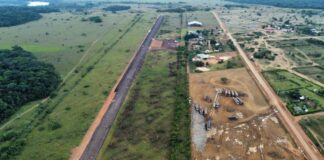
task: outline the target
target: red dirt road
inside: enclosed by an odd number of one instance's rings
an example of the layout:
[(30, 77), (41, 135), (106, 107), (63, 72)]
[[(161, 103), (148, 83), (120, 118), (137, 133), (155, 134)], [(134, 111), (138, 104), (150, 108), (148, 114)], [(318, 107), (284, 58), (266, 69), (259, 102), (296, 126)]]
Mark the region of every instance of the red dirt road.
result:
[(278, 97), (261, 74), (256, 68), (254, 64), (250, 61), (248, 57), (244, 51), (240, 46), (236, 40), (228, 30), (216, 12), (212, 12), (215, 17), (219, 23), (225, 34), (232, 40), (234, 45), (237, 49), (240, 55), (246, 64), (248, 69), (249, 69), (259, 86), (264, 93), (268, 99), (270, 104), (274, 105), (275, 107), (278, 111), (278, 116), (288, 131), (296, 142), (298, 146), (300, 146), (303, 150), (307, 158), (311, 160), (318, 160), (323, 159), (322, 155), (320, 154), (312, 142), (307, 136), (299, 125), (299, 124), (295, 122), (292, 116), (283, 104), (279, 97)]

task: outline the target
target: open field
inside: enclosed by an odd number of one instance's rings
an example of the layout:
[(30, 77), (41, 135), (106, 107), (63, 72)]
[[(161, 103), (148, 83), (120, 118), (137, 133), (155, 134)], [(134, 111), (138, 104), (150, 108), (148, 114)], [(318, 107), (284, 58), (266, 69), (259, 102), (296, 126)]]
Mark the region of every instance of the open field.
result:
[(194, 12), (187, 12), (186, 15), (186, 20), (187, 22), (194, 21), (198, 21), (202, 22), (204, 27), (202, 28), (210, 29), (215, 28), (217, 26), (217, 22), (213, 17), (213, 16), (210, 12), (206, 11), (198, 11)]
[[(15, 141), (10, 141), (1, 142), (0, 147), (11, 146), (15, 143), (19, 143), (23, 140), (24, 146), (22, 153), (16, 153), (18, 159), (66, 159), (69, 157), (71, 150), (79, 144), (84, 134), (88, 128), (96, 114), (102, 105), (104, 100), (118, 77), (121, 73), (132, 55), (153, 23), (155, 18), (155, 13), (142, 15), (130, 14), (126, 13), (125, 15), (116, 14), (115, 16), (130, 17), (126, 18), (116, 17), (116, 25), (120, 24), (119, 27), (107, 28), (111, 34), (102, 34), (102, 40), (97, 40), (101, 43), (96, 43), (91, 48), (91, 56), (87, 57), (77, 69), (72, 74), (56, 94), (56, 96), (51, 98), (48, 102), (35, 110), (30, 112), (1, 130), (1, 134), (13, 131), (19, 133)], [(119, 28), (123, 31), (118, 31)]]
[[(106, 16), (102, 16), (103, 13), (95, 13), (87, 15), (83, 15), (79, 13), (60, 12), (56, 13), (44, 14), (41, 20), (32, 22), (22, 25), (12, 27), (0, 28), (0, 48), (9, 48), (14, 45), (20, 45), (26, 50), (34, 53), (37, 57), (46, 62), (53, 64), (60, 74), (64, 76), (78, 63), (82, 56), (88, 52), (92, 52), (89, 54), (97, 53), (99, 49), (112, 42), (107, 36), (116, 37), (122, 33), (111, 28), (125, 28), (125, 26), (129, 25), (135, 14), (132, 15), (127, 13), (113, 14), (106, 14)], [(94, 15), (99, 15), (103, 19), (103, 23), (94, 23), (81, 21), (82, 18), (87, 18)], [(94, 43), (98, 44), (93, 47), (90, 46)], [(90, 48), (90, 51), (86, 50)]]
[(323, 129), (324, 117), (322, 116), (314, 116), (312, 117), (308, 117), (304, 119), (301, 120), (300, 123), (303, 128), (305, 131), (305, 132), (310, 138), (317, 147), (323, 156), (324, 152), (324, 127)]
[(296, 71), (312, 78), (322, 83), (324, 83), (324, 69), (320, 67), (316, 66), (311, 66), (307, 67), (302, 67), (294, 68), (295, 71), (296, 69)]
[[(227, 159), (231, 158), (240, 159), (261, 159), (261, 157), (267, 159), (304, 159), (301, 153), (297, 148), (291, 139), (289, 135), (281, 125), (274, 112), (269, 106), (258, 87), (248, 73), (245, 68), (236, 69), (210, 72), (195, 74), (190, 74), (190, 94), (194, 103), (199, 104), (203, 109), (207, 109), (208, 113), (205, 118), (193, 109), (192, 135), (194, 143), (192, 147), (194, 159)], [(216, 88), (225, 88), (238, 91), (242, 97), (239, 97), (244, 101), (244, 106), (236, 105), (230, 97), (220, 96), (219, 101), (221, 105), (219, 109), (215, 109), (210, 106), (213, 105), (202, 98), (207, 95), (213, 99), (216, 93)], [(207, 119), (211, 119), (212, 127), (206, 131), (204, 127)], [(223, 77), (227, 77), (230, 81), (225, 84), (219, 80)], [(228, 120), (231, 115), (238, 115), (238, 120)], [(199, 116), (204, 119), (199, 123), (197, 119)], [(195, 132), (200, 126), (200, 132)]]
[(239, 56), (236, 55), (236, 56), (222, 63), (218, 63), (213, 65), (210, 66), (212, 67), (210, 67), (212, 71), (219, 70), (228, 69), (239, 68), (244, 67), (243, 61), (241, 60)]
[[(305, 21), (307, 17), (302, 13), (302, 9), (298, 9), (282, 8), (268, 6), (256, 5), (252, 5), (254, 6), (249, 6), (245, 8), (235, 7), (230, 9), (224, 8), (217, 8), (218, 12), (222, 12), (221, 16), (224, 21), (228, 26), (232, 33), (248, 33), (262, 30), (261, 26), (271, 24), (280, 24), (288, 20), (291, 25), (305, 25)], [(287, 33), (279, 31), (274, 34), (269, 34), (267, 38), (289, 37), (293, 37), (297, 35), (296, 33)], [(323, 18), (321, 14), (313, 15), (311, 18), (315, 25), (321, 27), (323, 24)], [(303, 36), (302, 34), (297, 36)], [(319, 11), (318, 9), (314, 11)], [(274, 19), (277, 19), (276, 22)], [(277, 21), (279, 19), (281, 21)]]
[[(318, 44), (314, 44), (311, 39), (305, 40), (298, 40), (294, 39), (296, 40), (286, 40), (272, 41), (268, 41), (270, 42), (268, 43), (277, 48), (280, 48), (284, 50), (287, 57), (293, 61), (294, 61), (295, 65), (298, 66), (314, 65), (318, 65), (322, 66), (324, 63), (323, 56), (324, 58), (324, 45)], [(320, 42), (322, 41), (317, 41)]]
[(98, 158), (99, 159), (136, 159), (140, 158), (145, 159), (167, 159), (170, 155), (170, 146), (169, 148), (170, 139), (171, 123), (173, 118), (174, 93), (175, 77), (170, 75), (170, 71), (168, 67), (169, 63), (175, 62), (176, 58), (174, 54), (163, 51), (153, 52), (148, 54), (144, 64), (134, 84), (126, 102), (124, 104), (116, 121), (113, 126), (114, 130), (109, 134)]
[[(323, 88), (312, 83), (298, 76), (283, 70), (275, 70), (273, 71), (269, 71), (263, 72), (264, 75), (273, 88), (282, 99), (286, 103), (288, 108), (292, 114), (296, 115), (301, 114), (305, 114), (324, 110), (324, 98), (319, 95), (318, 91)], [(305, 96), (305, 101), (300, 101), (300, 96)], [(302, 109), (299, 111), (297, 110)]]

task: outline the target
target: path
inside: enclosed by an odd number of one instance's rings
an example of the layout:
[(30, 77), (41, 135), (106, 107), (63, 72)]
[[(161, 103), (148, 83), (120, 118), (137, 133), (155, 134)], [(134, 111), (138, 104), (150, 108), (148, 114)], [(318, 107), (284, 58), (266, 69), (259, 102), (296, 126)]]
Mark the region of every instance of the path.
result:
[(278, 111), (278, 117), (279, 117), (286, 128), (298, 145), (302, 148), (308, 159), (313, 160), (319, 160), (323, 158), (311, 141), (304, 132), (301, 127), (297, 123), (293, 121), (293, 117), (292, 116), (283, 104), (280, 99), (275, 93), (270, 86), (266, 81), (261, 74), (255, 67), (253, 63), (251, 62), (246, 54), (235, 39), (234, 39), (232, 35), (227, 29), (225, 25), (221, 20), (217, 13), (216, 12), (212, 12), (219, 23), (224, 32), (232, 41), (234, 45), (237, 49), (240, 55), (246, 64), (248, 68), (258, 84), (261, 89), (265, 94), (268, 99), (270, 104), (274, 105), (275, 107)]
[(112, 90), (105, 103), (87, 132), (81, 143), (79, 147), (75, 149), (70, 158), (72, 160), (95, 160), (104, 142), (109, 131), (112, 126), (118, 112), (120, 108), (137, 73), (141, 67), (144, 62), (145, 56), (148, 50), (152, 40), (157, 33), (163, 21), (163, 16), (160, 16), (147, 35), (142, 44), (126, 68), (120, 79)]

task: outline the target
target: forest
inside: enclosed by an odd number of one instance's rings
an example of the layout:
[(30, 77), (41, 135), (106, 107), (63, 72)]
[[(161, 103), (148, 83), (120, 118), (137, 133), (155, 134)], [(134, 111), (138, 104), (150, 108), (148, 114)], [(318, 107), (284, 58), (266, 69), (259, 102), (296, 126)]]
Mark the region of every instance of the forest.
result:
[(128, 10), (132, 7), (128, 6), (118, 5), (111, 5), (113, 6), (108, 6), (110, 7), (103, 8), (105, 11), (109, 11), (114, 12)]
[(307, 8), (320, 9), (324, 9), (324, 1), (322, 0), (226, 0), (229, 1), (241, 3), (255, 4), (268, 5), (279, 7), (290, 8)]
[(28, 7), (8, 6), (0, 6), (0, 27), (7, 27), (14, 26), (22, 24), (42, 18), (41, 13), (47, 13), (54, 12), (58, 12), (59, 10), (54, 8), (46, 7), (31, 7), (33, 8)]
[(16, 46), (9, 50), (0, 50), (0, 122), (4, 121), (5, 119), (9, 117), (13, 114), (25, 103), (47, 97), (52, 92), (57, 88), (61, 81), (60, 77), (57, 73), (52, 65), (40, 61), (34, 56), (28, 52), (23, 50), (21, 47)]

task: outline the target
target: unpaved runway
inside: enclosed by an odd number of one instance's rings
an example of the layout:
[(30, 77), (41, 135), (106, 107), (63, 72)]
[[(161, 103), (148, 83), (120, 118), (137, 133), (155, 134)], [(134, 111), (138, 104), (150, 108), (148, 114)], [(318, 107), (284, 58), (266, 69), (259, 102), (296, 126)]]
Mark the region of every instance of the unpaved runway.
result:
[(255, 67), (254, 65), (249, 59), (243, 50), (237, 42), (236, 39), (234, 39), (232, 35), (227, 29), (225, 25), (221, 20), (217, 13), (216, 12), (212, 12), (219, 23), (225, 34), (232, 40), (234, 45), (237, 49), (240, 55), (253, 75), (260, 87), (265, 93), (267, 97), (269, 100), (270, 104), (274, 105), (279, 112), (278, 111), (278, 116), (287, 129), (289, 133), (290, 133), (297, 143), (304, 151), (308, 159), (313, 160), (318, 160), (323, 159), (322, 155), (318, 152), (316, 148), (313, 144), (312, 142), (307, 136), (302, 129), (298, 124), (294, 122), (293, 118), (289, 112), (285, 107), (278, 96), (275, 93)]

